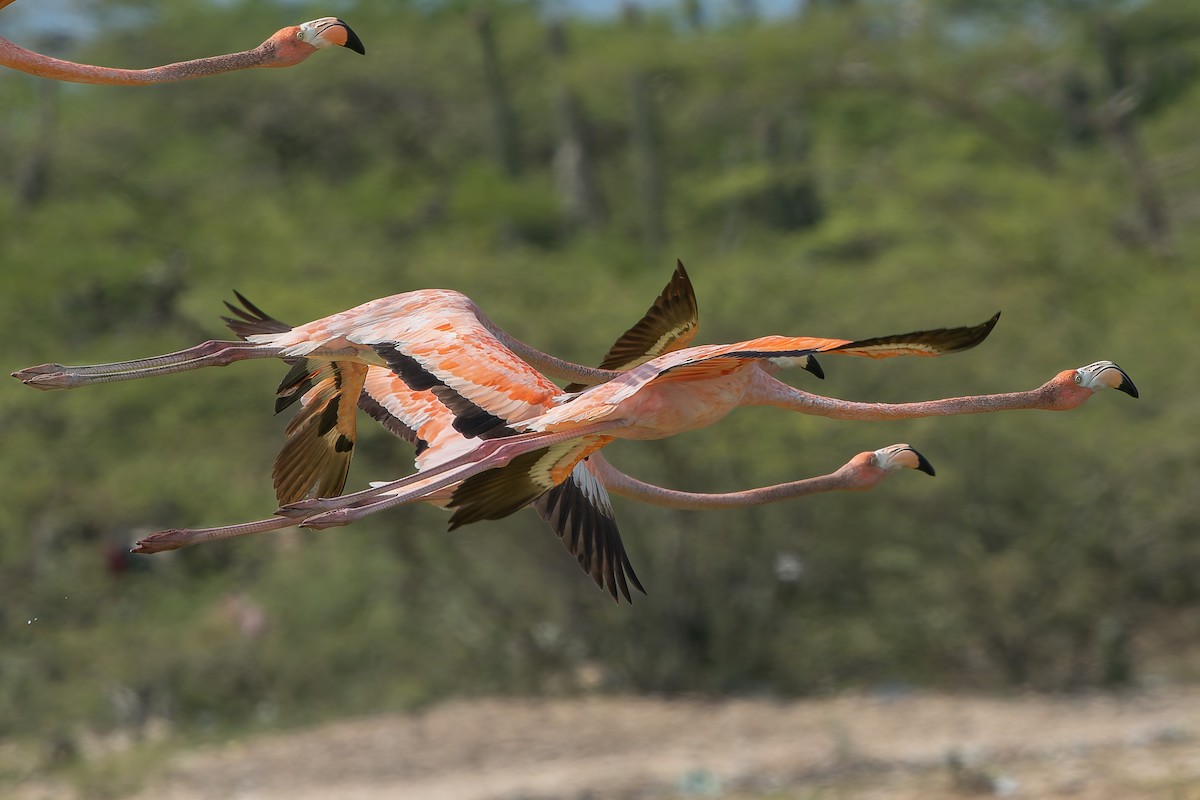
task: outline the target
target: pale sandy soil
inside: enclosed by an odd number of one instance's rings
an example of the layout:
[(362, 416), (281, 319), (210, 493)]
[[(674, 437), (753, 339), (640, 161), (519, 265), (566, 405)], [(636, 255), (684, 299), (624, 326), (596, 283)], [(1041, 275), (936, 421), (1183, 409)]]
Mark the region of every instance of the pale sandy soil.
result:
[[(952, 798), (977, 795), (1028, 797), (1200, 799), (1200, 690), (1170, 690), (1111, 697), (1005, 699), (926, 694), (885, 697), (854, 696), (787, 702), (760, 700), (703, 701), (621, 697), (572, 700), (489, 700), (453, 702), (412, 715), (391, 715), (333, 723), (303, 731), (260, 736), (176, 754), (160, 764), (138, 763), (147, 776), (135, 800), (391, 800), (507, 800), (710, 797), (735, 798)], [(81, 797), (64, 783), (40, 781), (10, 788), (22, 800)]]

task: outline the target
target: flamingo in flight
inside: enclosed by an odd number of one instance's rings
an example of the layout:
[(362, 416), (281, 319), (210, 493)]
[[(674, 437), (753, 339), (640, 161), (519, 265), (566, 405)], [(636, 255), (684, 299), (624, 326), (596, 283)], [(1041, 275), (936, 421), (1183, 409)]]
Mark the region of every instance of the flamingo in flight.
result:
[[(330, 496), (340, 493), (354, 440), (353, 415), (347, 418), (338, 410), (346, 396), (361, 389), (358, 405), (391, 431), (417, 446), (419, 469), (446, 459), (444, 453), (471, 446), (453, 426), (454, 415), (430, 389), (414, 390), (384, 367), (369, 367), (361, 384), (350, 377), (356, 366), (334, 362), (315, 366), (298, 359), (279, 390), (278, 411), (299, 399), (301, 410), (287, 428), (287, 439), (273, 470), (277, 497), (282, 505), (298, 494)], [(566, 481), (535, 500), (531, 505), (547, 520), (586, 573), (615, 599), (631, 600), (629, 584), (644, 592), (621, 543), (606, 490), (634, 499), (675, 508), (694, 509), (744, 507), (836, 490), (863, 490), (873, 487), (891, 472), (908, 467), (934, 474), (929, 462), (909, 445), (899, 444), (859, 454), (832, 474), (757, 489), (720, 494), (684, 493), (642, 482), (612, 467), (600, 454), (576, 464)], [(603, 361), (603, 367), (624, 370), (659, 353), (687, 345), (698, 329), (695, 293), (681, 263), (669, 283), (640, 321), (617, 340)], [(137, 543), (133, 552), (154, 553), (203, 542), (276, 530), (296, 524), (291, 518), (276, 516), (269, 519), (217, 528), (168, 530), (149, 535)], [(237, 317), (224, 319), (239, 336), (288, 328), (239, 296), (244, 308), (227, 305)], [(521, 374), (497, 374), (497, 380), (544, 386), (561, 395), (561, 391), (526, 364)], [(452, 488), (420, 499), (443, 506), (452, 493)]]
[[(427, 290), (384, 300), (405, 311), (389, 318), (400, 338), (424, 327), (438, 329), (450, 358), (441, 366), (474, 373), (475, 387), (492, 386), (493, 392), (473, 392), (480, 407), (437, 385), (415, 391), (389, 369), (353, 360), (298, 358), (280, 388), (277, 410), (300, 399), (301, 411), (288, 427), (288, 437), (273, 474), (280, 503), (301, 496), (326, 496), (340, 493), (354, 442), (353, 406), (342, 401), (357, 394), (359, 404), (389, 429), (417, 444), (419, 468), (473, 448), (462, 413), (468, 409), (470, 424), (487, 426), (486, 418), (513, 421), (544, 412), (563, 392), (512, 353), (512, 348), (549, 371), (592, 383), (618, 373), (570, 365), (534, 350), (496, 328), (465, 296), (442, 290)], [(590, 575), (616, 597), (616, 585), (628, 599), (626, 576), (641, 589), (625, 555), (602, 484), (612, 482), (617, 493), (657, 503), (714, 503), (710, 495), (689, 495), (644, 484), (605, 465), (598, 456), (571, 469), (571, 477), (534, 503)], [(622, 369), (656, 354), (687, 345), (696, 332), (696, 299), (681, 263), (671, 281), (642, 320), (619, 339), (605, 359), (605, 365)], [(13, 374), (40, 389), (124, 379), (226, 363), (246, 357), (242, 342), (209, 342), (170, 357), (127, 364), (78, 369), (47, 365)], [(862, 454), (831, 476), (727, 495), (716, 501), (741, 506), (836, 489), (866, 488), (897, 468), (912, 467), (933, 473), (927, 462), (906, 445)], [(154, 552), (201, 541), (272, 530), (296, 524), (285, 517), (215, 529), (166, 531), (146, 538), (137, 551)], [(239, 319), (226, 319), (238, 336), (253, 336), (290, 330), (247, 303), (247, 311), (231, 307)], [(65, 370), (83, 378), (60, 380), (52, 375)], [(449, 492), (424, 498), (443, 503)], [(806, 367), (819, 374), (819, 368), (811, 358)], [(600, 468), (606, 471), (601, 483), (594, 476)]]
[[(0, 36), (0, 65), (29, 74), (55, 80), (90, 84), (123, 85), (154, 84), (185, 80), (258, 67), (271, 68), (292, 66), (301, 62), (320, 49), (332, 46), (342, 46), (364, 55), (365, 49), (360, 39), (345, 22), (334, 17), (324, 17), (298, 25), (285, 27), (251, 50), (202, 58), (144, 69), (121, 69), (82, 64), (56, 59), (23, 48)], [(0, 9), (10, 4), (14, 0), (0, 0)]]

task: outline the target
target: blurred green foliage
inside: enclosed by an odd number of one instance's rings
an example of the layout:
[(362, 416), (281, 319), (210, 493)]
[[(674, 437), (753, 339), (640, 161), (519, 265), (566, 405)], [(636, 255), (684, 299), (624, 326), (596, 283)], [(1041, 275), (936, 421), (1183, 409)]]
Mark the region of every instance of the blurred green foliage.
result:
[[(704, 342), (734, 341), (768, 333), (856, 337), (1004, 317), (984, 347), (942, 360), (827, 361), (822, 394), (886, 402), (1034, 387), (1061, 370), (1109, 357), (1130, 371), (1144, 398), (1105, 393), (1080, 410), (857, 425), (749, 408), (706, 430), (663, 442), (614, 444), (612, 460), (641, 478), (691, 490), (730, 490), (828, 472), (858, 451), (909, 440), (938, 466), (936, 481), (906, 472), (867, 495), (831, 495), (739, 512), (682, 513), (616, 501), (628, 549), (650, 596), (613, 608), (530, 511), (447, 534), (438, 510), (404, 508), (343, 529), (220, 543), (147, 559), (121, 556), (139, 531), (257, 519), (275, 509), (268, 475), (284, 422), (269, 417), (281, 365), (266, 362), (52, 395), (0, 383), (0, 737), (37, 734), (55, 742), (83, 730), (142, 729), (153, 719), (196, 731), (411, 706), (449, 695), (602, 690), (798, 693), (896, 683), (1056, 689), (1132, 683), (1185, 656), (1200, 626), (1200, 513), (1195, 502), (1200, 380), (1190, 367), (1200, 326), (1198, 93), (1200, 16), (1180, 2), (814, 3), (801, 17), (690, 28), (679, 14), (646, 15), (638, 28), (614, 20), (568, 21), (568, 61), (554, 60), (535, 4), (494, 4), (496, 36), (521, 142), (522, 177), (508, 179), (499, 165), (471, 4), (338, 2), (370, 55), (326, 51), (300, 66), (148, 88), (53, 86), (12, 72), (0, 75), (0, 300), (6, 371), (45, 361), (91, 363), (162, 352), (226, 335), (217, 317), (234, 287), (282, 319), (300, 323), (386, 294), (439, 285), (464, 290), (513, 335), (565, 358), (591, 363), (642, 312), (682, 257), (698, 286)], [(275, 27), (330, 12), (318, 3), (92, 3), (102, 33), (68, 49), (73, 60), (134, 67), (251, 46)], [(552, 99), (563, 86), (577, 93), (590, 128), (597, 182), (610, 212), (603, 228), (583, 230), (566, 219), (550, 166), (558, 138)], [(649, 80), (660, 132), (669, 244), (644, 246), (630, 137), (634, 72)], [(352, 487), (410, 470), (409, 448), (364, 420)], [(1164, 226), (1147, 211), (1156, 195), (1168, 211)]]

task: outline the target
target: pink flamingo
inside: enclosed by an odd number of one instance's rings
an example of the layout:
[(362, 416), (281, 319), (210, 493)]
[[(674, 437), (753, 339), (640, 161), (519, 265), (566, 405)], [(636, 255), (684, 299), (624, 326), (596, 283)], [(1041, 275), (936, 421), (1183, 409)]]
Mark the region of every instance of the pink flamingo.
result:
[[(54, 80), (94, 84), (121, 85), (154, 84), (191, 79), (251, 68), (269, 68), (294, 66), (324, 47), (342, 46), (364, 55), (365, 49), (357, 35), (341, 19), (325, 17), (294, 26), (285, 27), (251, 50), (197, 59), (144, 69), (119, 69), (75, 63), (50, 57), (23, 48), (0, 36), (0, 65), (29, 74)], [(0, 9), (8, 5), (14, 0), (0, 0)]]
[[(302, 410), (288, 427), (288, 439), (274, 470), (278, 497), (335, 495), (341, 490), (354, 440), (353, 406), (343, 401), (362, 391), (359, 404), (391, 430), (418, 444), (418, 467), (433, 465), (475, 446), (467, 436), (497, 420), (510, 421), (542, 413), (563, 392), (511, 353), (471, 302), (457, 293), (429, 290), (386, 300), (420, 319), (391, 317), (395, 332), (429, 329), (454, 332), (440, 342), (449, 356), (438, 367), (477, 373), (473, 386), (490, 385), (490, 391), (472, 393), (483, 409), (439, 384), (415, 390), (387, 369), (351, 360), (298, 359), (280, 389), (279, 409), (299, 399)], [(640, 589), (621, 544), (604, 488), (590, 468), (603, 462), (597, 459), (576, 465), (566, 479), (534, 503), (590, 575), (616, 597), (616, 586), (628, 598), (626, 576)], [(696, 302), (682, 264), (644, 319), (620, 337), (604, 363), (622, 369), (651, 355), (688, 344), (696, 331)], [(13, 374), (39, 388), (119, 380), (238, 360), (240, 342), (209, 343), (160, 359), (80, 369), (45, 366)], [(852, 477), (845, 467), (836, 473), (837, 481), (803, 481), (727, 496), (735, 504), (755, 503), (838, 488), (865, 488), (892, 470), (907, 466), (933, 472), (919, 455), (906, 446), (862, 455)], [(271, 530), (296, 524), (285, 517), (214, 529), (164, 531), (144, 539), (136, 552), (155, 552), (204, 541)], [(273, 335), (290, 329), (244, 301), (246, 310), (230, 307), (239, 318), (226, 320), (240, 336)], [(499, 332), (531, 359), (589, 381), (615, 374), (561, 363)], [(681, 493), (658, 489), (625, 476), (620, 492), (652, 502), (680, 501)], [(421, 499), (443, 504), (451, 493), (444, 490)], [(61, 369), (76, 376), (63, 382), (52, 375)], [(424, 369), (412, 358), (410, 381)], [(464, 409), (474, 422), (462, 425)], [(606, 465), (609, 479), (621, 473)], [(819, 373), (814, 359), (804, 366)]]

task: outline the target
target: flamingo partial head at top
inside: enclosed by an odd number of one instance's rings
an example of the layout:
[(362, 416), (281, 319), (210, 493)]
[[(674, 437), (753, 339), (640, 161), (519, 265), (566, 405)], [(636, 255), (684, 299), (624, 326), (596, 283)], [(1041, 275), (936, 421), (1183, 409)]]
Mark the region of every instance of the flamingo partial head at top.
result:
[(277, 67), (291, 66), (303, 60), (319, 49), (334, 46), (343, 46), (365, 56), (365, 48), (359, 38), (346, 23), (335, 17), (325, 17), (281, 29), (264, 43), (263, 47), (271, 51), (271, 59), (262, 66)]
[[(98, 85), (146, 85), (193, 79), (241, 70), (263, 67), (273, 68), (293, 66), (305, 60), (320, 49), (339, 45), (365, 55), (365, 49), (357, 35), (339, 18), (325, 17), (281, 29), (253, 49), (177, 62), (143, 69), (112, 68), (66, 61), (30, 51), (0, 36), (0, 66), (48, 79)], [(1, 9), (12, 0), (0, 0)]]

